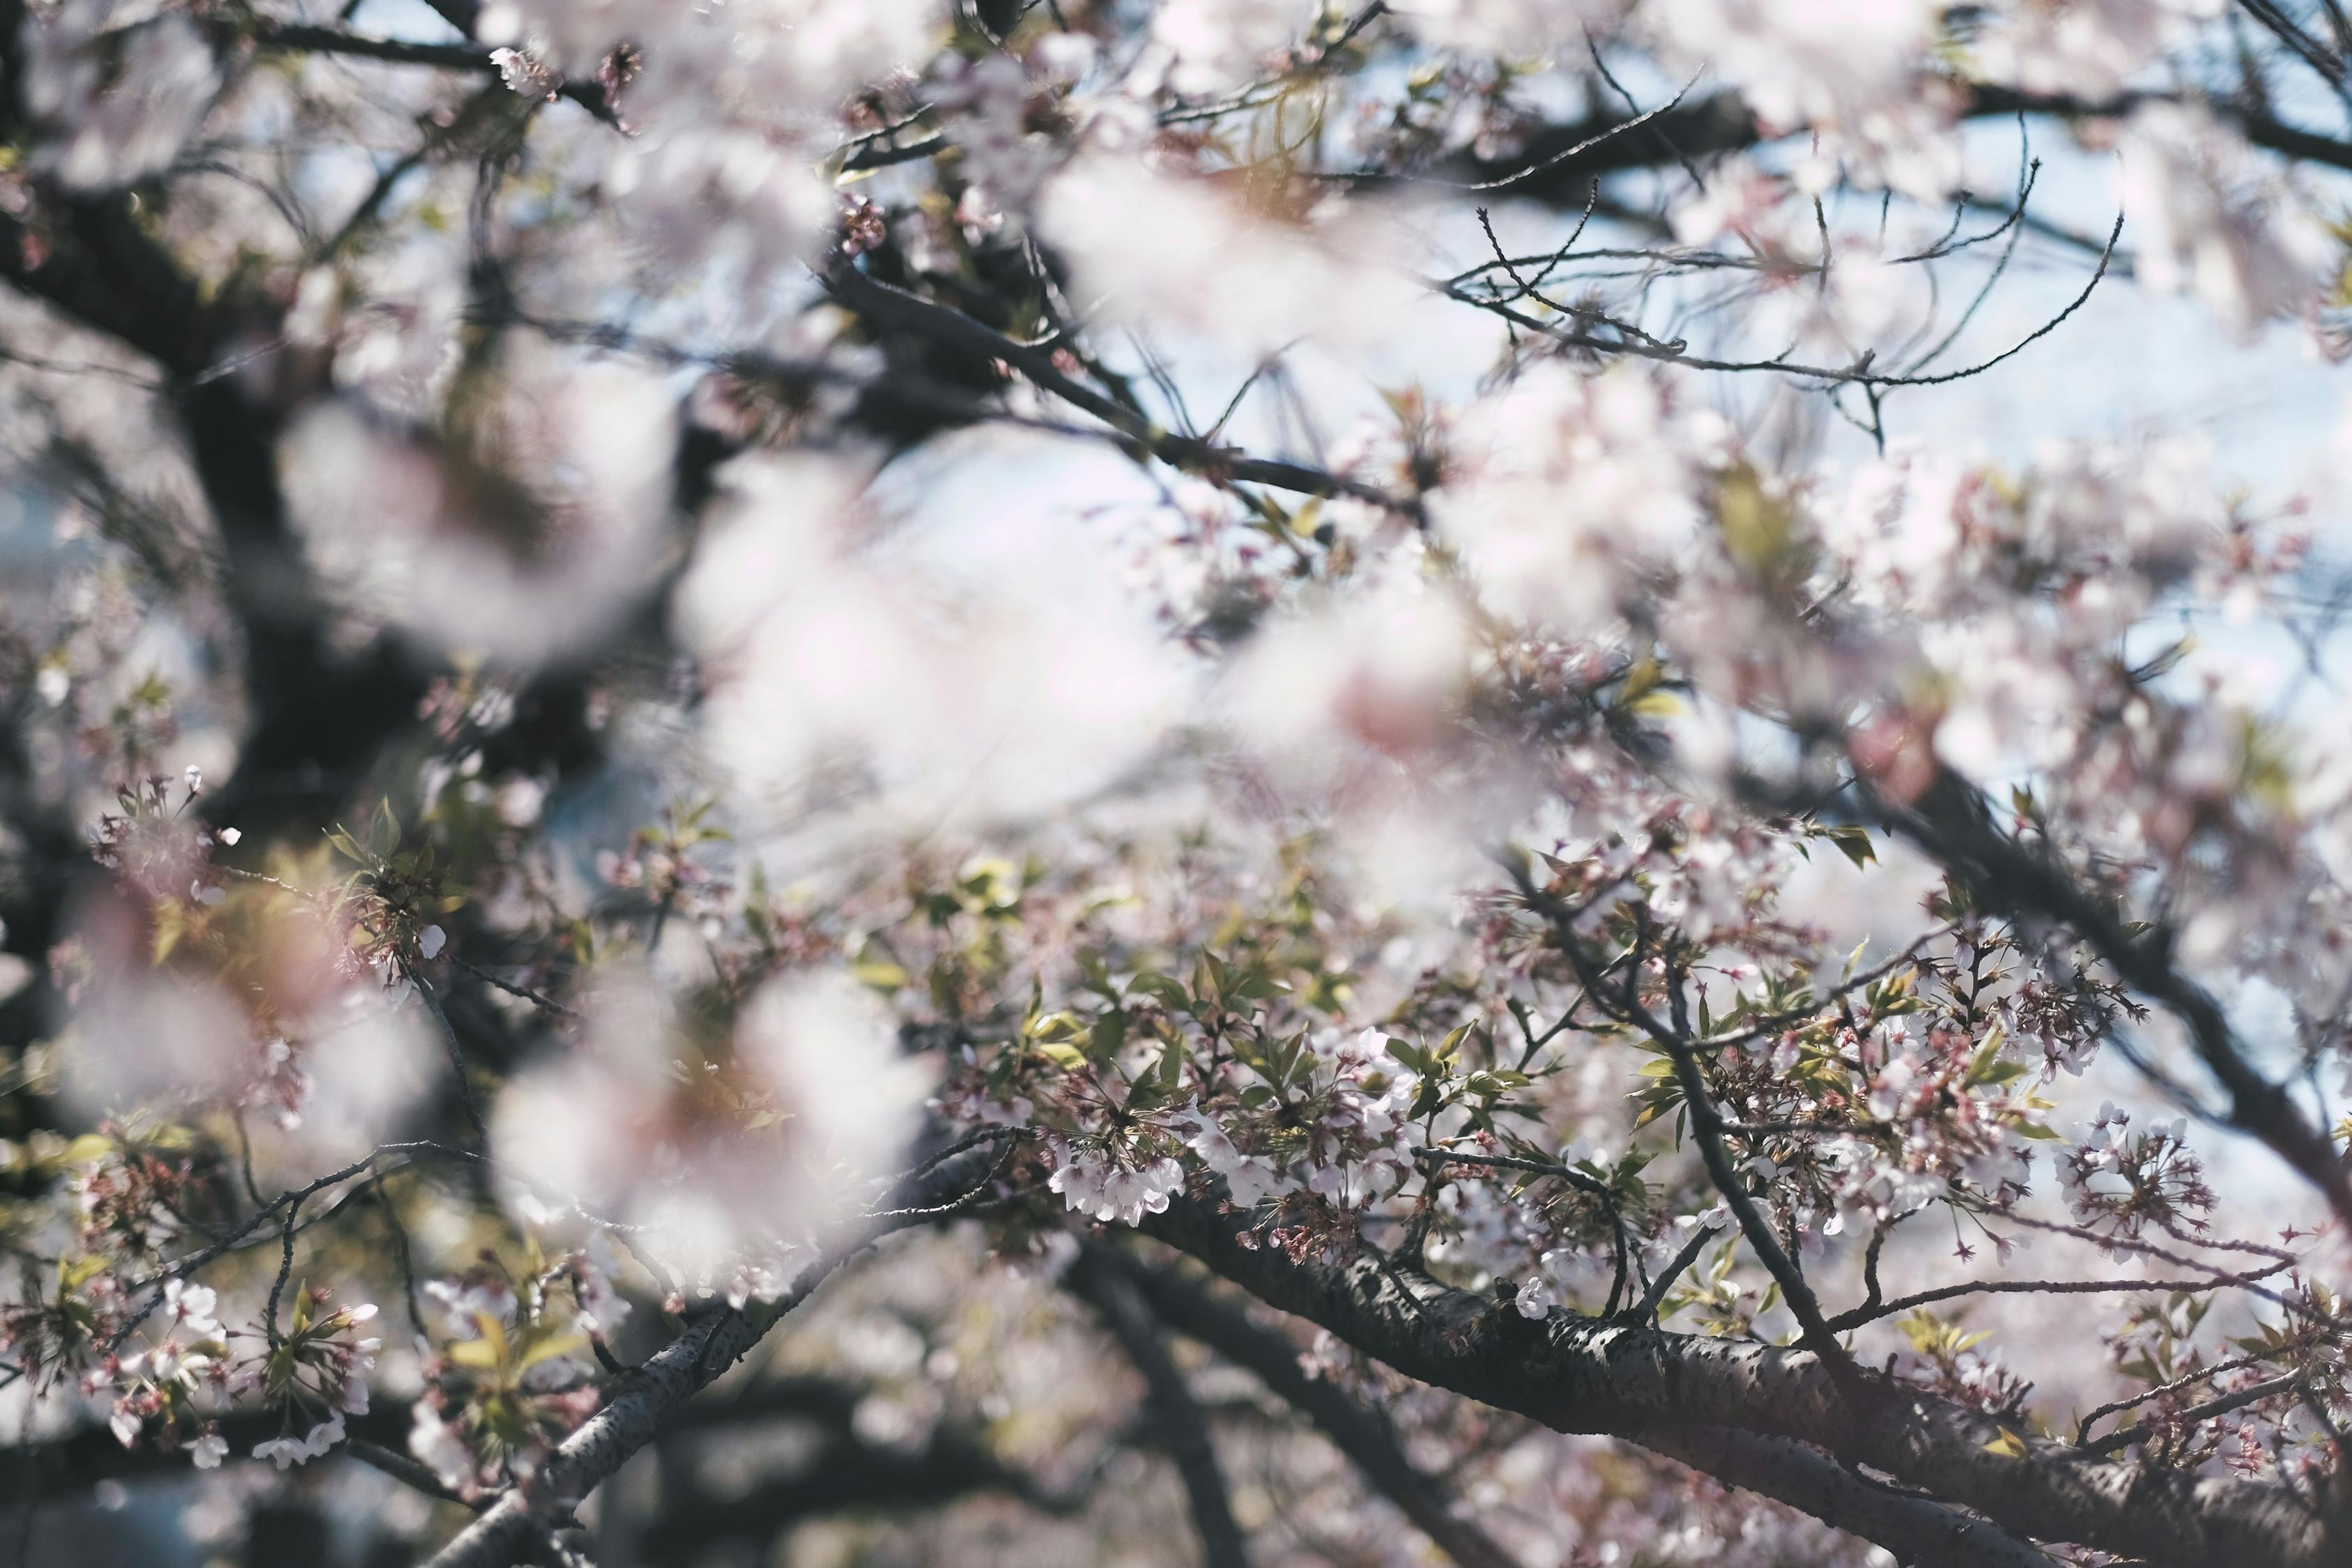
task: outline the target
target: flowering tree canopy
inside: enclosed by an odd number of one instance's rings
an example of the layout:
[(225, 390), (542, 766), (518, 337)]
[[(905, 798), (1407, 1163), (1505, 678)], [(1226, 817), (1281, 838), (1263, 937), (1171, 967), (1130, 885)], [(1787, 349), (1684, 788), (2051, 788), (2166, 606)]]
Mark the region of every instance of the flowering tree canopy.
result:
[(2266, 382), (2259, 451), (2128, 416), (2100, 368), (2122, 336), (2200, 342), (2184, 365), (2332, 363), (2352, 345), (2352, 17), (2333, 0), (0, 0), (0, 1531), (29, 1563), (88, 1561), (112, 1507), (154, 1513), (188, 1562), (744, 1563), (1061, 1562), (2326, 1568), (2352, 1561), (2352, 708), (2343, 700), (2347, 444)]

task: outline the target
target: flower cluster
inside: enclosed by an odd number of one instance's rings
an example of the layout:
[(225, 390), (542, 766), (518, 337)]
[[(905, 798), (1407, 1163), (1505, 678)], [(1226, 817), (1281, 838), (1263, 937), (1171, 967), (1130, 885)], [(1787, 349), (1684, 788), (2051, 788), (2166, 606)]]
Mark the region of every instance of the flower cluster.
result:
[(471, 1499), (489, 1486), (529, 1477), (552, 1447), (590, 1415), (600, 1402), (599, 1368), (591, 1348), (616, 1329), (628, 1310), (610, 1284), (610, 1244), (595, 1230), (587, 1247), (550, 1259), (533, 1245), (520, 1268), (510, 1269), (493, 1254), (457, 1278), (430, 1280), (423, 1287), (440, 1321), (436, 1349), (426, 1365), (428, 1389), (415, 1406), (409, 1450), (453, 1491)]
[(345, 1415), (366, 1414), (370, 1404), (370, 1379), (382, 1342), (379, 1337), (359, 1333), (378, 1313), (373, 1303), (329, 1309), (330, 1292), (317, 1288), (297, 1287), (288, 1324), (281, 1333), (273, 1320), (265, 1320), (268, 1351), (238, 1370), (237, 1383), (280, 1411), (285, 1427), (280, 1436), (256, 1446), (254, 1457), (273, 1459), (279, 1470), (323, 1456), (345, 1437)]
[(2132, 1131), (2132, 1114), (2105, 1101), (2079, 1137), (2059, 1158), (2059, 1175), (2075, 1220), (2120, 1239), (2132, 1239), (2151, 1225), (2169, 1234), (2204, 1230), (2218, 1197), (2204, 1180), (2202, 1163), (2188, 1145), (2185, 1118)]

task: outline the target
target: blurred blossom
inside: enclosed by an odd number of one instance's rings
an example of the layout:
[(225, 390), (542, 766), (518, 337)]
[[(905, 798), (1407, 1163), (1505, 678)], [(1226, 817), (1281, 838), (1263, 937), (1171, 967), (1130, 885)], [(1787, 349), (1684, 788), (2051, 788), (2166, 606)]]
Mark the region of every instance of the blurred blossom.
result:
[(1222, 682), (1240, 738), (1261, 752), (1305, 763), (1336, 742), (1348, 742), (1405, 757), (1437, 740), (1450, 702), (1459, 695), (1467, 679), (1468, 630), (1462, 609), (1448, 592), (1433, 584), (1399, 578), (1383, 591), (1351, 595), (1339, 605), (1282, 616), (1258, 633)]
[(2200, 108), (2154, 101), (2137, 107), (2126, 123), (2121, 148), (2122, 204), (2133, 221), (2138, 278), (2157, 291), (2191, 293), (2242, 335), (2273, 317), (2295, 315), (2310, 308), (2331, 279), (2336, 248), (2306, 197)]
[[(1003, 54), (991, 54), (973, 61), (952, 56), (941, 66), (930, 98), (937, 110), (955, 116), (957, 141), (976, 184), (986, 192), (985, 205), (996, 210), (1025, 210), (1050, 173), (1067, 156), (1058, 139), (1033, 128), (1033, 113), (1040, 105), (1039, 88), (1021, 61)], [(1070, 35), (1048, 32), (1045, 40), (1066, 39), (1079, 43)], [(1037, 52), (1050, 60), (1050, 52), (1042, 41)]]
[(578, 1043), (565, 1056), (524, 1072), (498, 1100), (493, 1143), (530, 1186), (529, 1205), (575, 1205), (595, 1217), (650, 1226), (650, 1246), (682, 1279), (768, 1295), (789, 1282), (789, 1261), (850, 1231), (898, 1167), (929, 1082), (926, 1066), (900, 1055), (894, 1027), (869, 994), (845, 973), (787, 974), (764, 987), (720, 1037), (646, 978), (609, 975)]
[(884, 0), (851, 6), (824, 4), (824, 0), (722, 0), (705, 7), (681, 8), (656, 0), (494, 0), (483, 9), (478, 30), (486, 42), (529, 47), (570, 76), (591, 76), (606, 55), (625, 42), (645, 52), (648, 60), (640, 90), (660, 107), (672, 103), (664, 91), (678, 91), (690, 105), (696, 72), (720, 96), (761, 85), (792, 101), (823, 102), (904, 63), (918, 63), (947, 19), (947, 7), (937, 0)]
[(1972, 74), (2036, 94), (2072, 94), (2097, 102), (2121, 91), (2160, 51), (2182, 41), (2197, 24), (2212, 20), (2226, 10), (2226, 0), (2008, 0), (1989, 7), (1968, 49)]
[(1491, 882), (1496, 873), (1486, 841), (1493, 821), (1515, 819), (1525, 811), (1530, 789), (1511, 787), (1511, 780), (1484, 780), (1485, 787), (1471, 789), (1451, 778), (1414, 783), (1388, 791), (1368, 790), (1348, 799), (1349, 812), (1333, 827), (1335, 859), (1351, 869), (1350, 889), (1410, 929), (1444, 926), (1453, 919), (1466, 891)]
[(220, 989), (203, 981), (163, 972), (142, 974), (136, 964), (126, 969), (109, 964), (109, 978), (89, 992), (74, 1013), (73, 1034), (76, 1048), (64, 1054), (64, 1086), (71, 1102), (89, 1119), (144, 1109), (166, 1110), (236, 1095), (257, 1068), (246, 1016)]
[(1211, 337), (1255, 356), (1270, 355), (1302, 341), (1345, 348), (1370, 346), (1393, 331), (1397, 317), (1423, 298), (1406, 278), (1366, 260), (1386, 250), (1375, 213), (1361, 206), (1318, 211), (1301, 223), (1251, 212), (1202, 181), (1155, 172), (1129, 157), (1096, 156), (1074, 163), (1056, 176), (1045, 194), (1041, 218), (1045, 234), (1071, 259), (1082, 308), (1119, 324), (1171, 326)]
[(198, 128), (220, 85), (212, 50), (193, 22), (159, 0), (65, 0), (59, 5), (26, 7), (23, 27), (25, 106), (40, 130), (36, 159), (68, 185), (87, 191), (130, 184), (166, 166)]
[(1464, 473), (1433, 500), (1441, 528), (1462, 547), (1489, 603), (1507, 612), (1578, 633), (1606, 626), (1643, 573), (1671, 561), (1699, 527), (1705, 465), (1721, 454), (1728, 430), (1713, 414), (1680, 412), (1658, 378), (1628, 364), (1591, 376), (1548, 363), (1537, 368), (1465, 416), (1458, 438)]
[(1769, 135), (1810, 129), (1821, 136), (1825, 155), (1850, 160), (1858, 177), (1929, 201), (1948, 192), (1961, 174), (1958, 145), (1937, 84), (1925, 70), (1941, 7), (1926, 0), (1811, 0), (1794, 6), (1776, 0), (1664, 0), (1641, 9), (1641, 20), (1686, 73), (1702, 67), (1739, 89)]
[[(457, 258), (442, 244), (419, 242), (369, 254), (343, 273), (318, 268), (304, 278), (289, 332), (334, 344), (333, 374), (336, 384), (389, 418), (424, 422), (437, 417), (460, 361), (458, 334), (466, 297), (464, 269)], [(347, 289), (363, 302), (346, 308), (342, 296)]]
[(257, 1151), (278, 1150), (289, 1175), (307, 1175), (356, 1160), (399, 1131), (407, 1114), (431, 1095), (447, 1066), (423, 1004), (412, 994), (363, 984), (289, 1031), (303, 1045), (297, 1060), (301, 1077), (301, 1098), (271, 1120), (279, 1131), (267, 1137), (256, 1123)]
[(916, 1115), (933, 1073), (931, 1065), (902, 1055), (892, 1018), (869, 990), (842, 972), (822, 972), (784, 977), (763, 989), (751, 1004), (737, 1031), (737, 1047), (776, 1098), (776, 1110), (802, 1158), (850, 1187), (892, 1173), (916, 1126)]
[(1300, 42), (1319, 11), (1312, 0), (1167, 0), (1152, 15), (1152, 37), (1172, 58), (1169, 82), (1180, 93), (1207, 95), (1278, 72), (1286, 63), (1286, 54)]
[(346, 405), (320, 405), (285, 437), (289, 499), (312, 555), (325, 572), (352, 586), (372, 609), (450, 647), (509, 662), (532, 663), (593, 642), (646, 580), (667, 510), (676, 417), (671, 396), (653, 377), (615, 363), (581, 362), (551, 352), (517, 352), (440, 439), (386, 427)]
[(673, 610), (681, 637), (695, 647), (718, 651), (738, 644), (810, 576), (825, 572), (850, 543), (848, 531), (867, 476), (852, 462), (804, 451), (744, 457), (726, 468), (719, 514), (704, 531)]
[(610, 185), (635, 235), (656, 258), (683, 273), (711, 268), (745, 268), (756, 279), (793, 276), (815, 257), (837, 218), (839, 199), (807, 161), (778, 157), (771, 138), (757, 128), (724, 122), (689, 127), (671, 123), (614, 153)]
[[(2133, 448), (2051, 443), (2015, 486), (2002, 482), (1981, 459), (1903, 448), (1859, 470), (1838, 502), (1821, 510), (1822, 537), (1849, 573), (1856, 604), (1889, 613), (1882, 627), (1911, 643), (1934, 674), (1943, 710), (1934, 745), (1946, 763), (1980, 778), (1997, 777), (2005, 760), (2051, 766), (2075, 748), (2090, 701), (2106, 679), (2113, 641), (2140, 618), (2207, 543), (2221, 539), (2226, 514), (2202, 474), (2207, 454), (2197, 441), (2170, 441)], [(2012, 589), (2020, 559), (2075, 587), (2052, 604), (2017, 596)], [(1884, 643), (1874, 656), (1883, 662), (1900, 657)]]
[(1783, 302), (1809, 301), (1811, 308), (1800, 314), (1796, 335), (1806, 350), (1834, 367), (1851, 363), (1886, 342), (1906, 341), (1929, 329), (1935, 321), (1936, 298), (1923, 269), (1894, 260), (1864, 237), (1849, 235), (1839, 242), (1824, 289), (1784, 291)]
[(1628, 8), (1627, 0), (1398, 0), (1388, 7), (1389, 13), (1433, 47), (1519, 58), (1537, 47), (1582, 49), (1589, 36), (1601, 36)]
[(698, 7), (645, 0), (503, 0), (485, 7), (478, 34), (487, 41), (524, 47), (542, 68), (573, 79), (594, 78), (615, 47), (626, 43), (641, 64), (621, 92), (620, 106), (634, 134), (614, 155), (607, 182), (636, 242), (679, 269), (723, 264), (756, 279), (793, 277), (830, 232), (838, 203), (816, 169), (834, 133), (833, 110), (860, 86), (921, 65), (940, 38), (950, 8), (941, 0), (875, 0), (846, 5), (814, 0), (730, 0)]
[(711, 529), (679, 595), (682, 627), (714, 671), (708, 721), (717, 755), (756, 795), (784, 805), (830, 784), (875, 796), (887, 811), (920, 819), (1020, 817), (1087, 795), (1142, 758), (1180, 714), (1187, 679), (1171, 649), (1111, 582), (1109, 563), (1046, 531), (1013, 542), (980, 582), (902, 543), (887, 556), (858, 549), (849, 525), (853, 481), (814, 458), (748, 459), (731, 470), (732, 501)]

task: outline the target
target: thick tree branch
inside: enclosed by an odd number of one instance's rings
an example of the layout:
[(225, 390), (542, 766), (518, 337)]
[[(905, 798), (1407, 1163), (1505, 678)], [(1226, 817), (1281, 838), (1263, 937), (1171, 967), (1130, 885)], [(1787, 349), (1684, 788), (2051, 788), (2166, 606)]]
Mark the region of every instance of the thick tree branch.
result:
[(838, 1269), (885, 1237), (956, 1211), (968, 1195), (970, 1150), (959, 1156), (928, 1163), (900, 1184), (902, 1194), (946, 1197), (948, 1202), (898, 1209), (870, 1218), (865, 1237), (809, 1264), (778, 1300), (744, 1309), (725, 1308), (699, 1319), (639, 1367), (606, 1405), (562, 1443), (524, 1488), (517, 1489), (432, 1557), (428, 1568), (506, 1568), (532, 1543), (564, 1525), (580, 1501), (670, 1426), (679, 1407), (722, 1375)]
[(1773, 1499), (1890, 1549), (1910, 1568), (2053, 1568), (2049, 1555), (1982, 1520), (1869, 1479), (1815, 1447), (1793, 1441), (1712, 1426), (1658, 1429), (1634, 1438), (1643, 1446), (1730, 1484)]
[(728, 1308), (699, 1320), (636, 1370), (625, 1390), (566, 1439), (524, 1488), (509, 1493), (433, 1556), (429, 1568), (509, 1568), (551, 1531), (564, 1527), (580, 1501), (655, 1437), (671, 1412), (730, 1368), (814, 1287), (814, 1279), (774, 1306), (748, 1312)]
[(1166, 1324), (1253, 1373), (1268, 1390), (1305, 1415), (1355, 1465), (1364, 1478), (1462, 1568), (1517, 1568), (1515, 1559), (1472, 1521), (1457, 1515), (1443, 1483), (1421, 1471), (1406, 1455), (1392, 1428), (1378, 1412), (1363, 1407), (1330, 1382), (1308, 1376), (1299, 1364), (1297, 1348), (1280, 1334), (1260, 1327), (1173, 1269), (1123, 1257), (1120, 1260), (1153, 1312)]
[(1145, 1381), (1156, 1437), (1176, 1466), (1189, 1499), (1207, 1568), (1249, 1568), (1246, 1541), (1232, 1512), (1230, 1496), (1204, 1415), (1162, 1340), (1128, 1271), (1099, 1243), (1087, 1242), (1065, 1279), (1070, 1289), (1091, 1305)]
[(230, 785), (204, 802), (215, 821), (237, 820), (261, 849), (259, 830), (289, 815), (325, 821), (321, 799), (349, 786), (383, 738), (411, 720), (425, 683), (397, 649), (383, 641), (355, 658), (340, 658), (329, 640), (332, 614), (310, 575), (278, 486), (276, 447), (283, 409), (260, 401), (215, 365), (255, 300), (206, 300), (175, 259), (140, 227), (121, 196), (82, 198), (46, 191), (38, 206), (39, 232), (0, 215), (0, 278), (156, 362), (168, 378), (165, 391), (224, 546), (226, 596), (246, 636), (246, 679), (253, 722)]
[[(32, 222), (0, 212), (0, 276), (31, 297), (44, 300), (78, 323), (123, 343), (178, 377), (198, 376), (209, 364), (217, 331), (215, 315), (175, 262), (137, 226), (120, 199), (53, 196), (37, 208)], [(15, 92), (14, 82), (0, 82), (0, 91)]]
[[(1443, 173), (1464, 186), (1506, 182), (1514, 196), (1581, 210), (1597, 177), (1747, 150), (1768, 140), (1742, 99), (1724, 91), (1653, 113), (1635, 126), (1636, 114), (1595, 113), (1571, 123), (1544, 127), (1507, 158), (1465, 158), (1444, 167)], [(2021, 92), (1998, 86), (1955, 83), (1962, 119), (2004, 118), (2022, 114), (2073, 121), (2122, 117), (2146, 101), (2178, 100), (2178, 93), (2134, 92), (2101, 100)], [(2294, 160), (2352, 171), (2352, 143), (2305, 131), (2239, 102), (2204, 100), (2205, 106), (2253, 145)], [(1350, 177), (1359, 187), (1378, 187), (1391, 182), (1380, 174)]]
[(890, 1512), (940, 1507), (981, 1492), (1004, 1495), (1047, 1514), (1066, 1515), (1076, 1511), (1082, 1498), (1049, 1492), (1031, 1477), (1004, 1464), (970, 1434), (949, 1425), (940, 1426), (917, 1449), (875, 1444), (857, 1437), (849, 1421), (859, 1391), (844, 1387), (846, 1397), (833, 1412), (824, 1446), (812, 1460), (739, 1497), (714, 1497), (694, 1490), (665, 1506), (643, 1534), (661, 1561), (693, 1562), (700, 1550), (730, 1541), (762, 1545), (803, 1520), (868, 1510)]
[[(1997, 1420), (1890, 1381), (1857, 1412), (1811, 1352), (1677, 1334), (1617, 1321), (1556, 1315), (1539, 1322), (1366, 1257), (1340, 1266), (1296, 1261), (1198, 1200), (1181, 1199), (1144, 1223), (1145, 1232), (1188, 1252), (1264, 1301), (1312, 1321), (1404, 1373), (1567, 1431), (1610, 1434), (1640, 1442), (1692, 1426), (1717, 1426), (1817, 1446), (1845, 1466), (1869, 1465), (1994, 1521), (2008, 1536), (2077, 1542), (2180, 1568), (2326, 1568), (2343, 1559), (2342, 1529), (2315, 1516), (2296, 1495), (2279, 1484), (2194, 1477), (2161, 1468), (2091, 1458), (2064, 1444), (2023, 1437), (2023, 1455)], [(1827, 1495), (1801, 1506), (1830, 1522), (1864, 1534), (1877, 1524), (1839, 1514), (1840, 1499)], [(2010, 1564), (2014, 1552), (1987, 1544), (1979, 1555), (1949, 1561)]]

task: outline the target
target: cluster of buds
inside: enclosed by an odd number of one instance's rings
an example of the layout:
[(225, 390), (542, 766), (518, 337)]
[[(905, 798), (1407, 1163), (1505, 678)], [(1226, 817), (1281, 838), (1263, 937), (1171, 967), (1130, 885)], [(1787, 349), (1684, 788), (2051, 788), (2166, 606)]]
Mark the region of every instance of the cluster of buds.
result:
[(471, 1499), (501, 1479), (527, 1478), (560, 1440), (593, 1412), (602, 1398), (593, 1348), (629, 1310), (610, 1282), (610, 1252), (597, 1232), (587, 1247), (549, 1260), (533, 1246), (522, 1269), (509, 1269), (492, 1253), (458, 1278), (428, 1281), (423, 1291), (441, 1317), (441, 1345), (425, 1365), (429, 1387), (415, 1407), (409, 1450), (454, 1492)]
[(2217, 1198), (2203, 1178), (2201, 1164), (2187, 1145), (2185, 1118), (2135, 1132), (2130, 1130), (2131, 1115), (2108, 1102), (2103, 1104), (2081, 1140), (2059, 1159), (2059, 1174), (2075, 1220), (2126, 1238), (2137, 1236), (2150, 1222), (2168, 1231), (2183, 1226), (2200, 1231)]
[[(345, 1437), (345, 1415), (364, 1415), (369, 1407), (369, 1378), (381, 1345), (380, 1339), (356, 1332), (377, 1314), (372, 1303), (329, 1310), (329, 1291), (305, 1287), (297, 1289), (291, 1318), (284, 1334), (271, 1332), (269, 1352), (258, 1363), (247, 1366), (233, 1382), (255, 1390), (284, 1412), (281, 1434), (255, 1447), (254, 1457), (273, 1459), (280, 1469), (322, 1456)], [(299, 1436), (296, 1428), (308, 1423)]]

